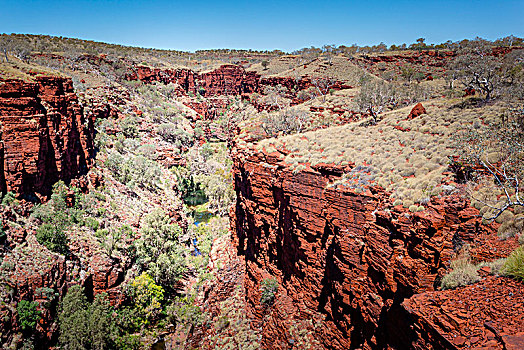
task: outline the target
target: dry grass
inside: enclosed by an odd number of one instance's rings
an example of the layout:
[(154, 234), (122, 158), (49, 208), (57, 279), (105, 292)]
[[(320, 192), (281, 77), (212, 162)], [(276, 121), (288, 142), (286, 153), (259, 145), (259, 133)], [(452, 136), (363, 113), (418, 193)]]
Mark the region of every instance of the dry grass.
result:
[(264, 69), (261, 63), (254, 64), (246, 70), (251, 70), (268, 77), (296, 77), (294, 78), (307, 77), (313, 78), (322, 77), (328, 77), (336, 80), (345, 82), (350, 85), (355, 86), (359, 85), (360, 78), (364, 75), (372, 76), (361, 68), (352, 63), (349, 58), (341, 56), (333, 57), (332, 64), (327, 63), (325, 58), (321, 57), (310, 61), (304, 61), (300, 56), (288, 55), (272, 59), (268, 61), (267, 69)]
[[(498, 104), (469, 109), (449, 108), (457, 101), (437, 99), (423, 103), (428, 113), (412, 120), (405, 120), (412, 106), (385, 113), (382, 120), (375, 126), (363, 127), (356, 123), (288, 136), (277, 139), (269, 139), (261, 141), (256, 145), (256, 149), (270, 151), (277, 149), (287, 154), (282, 160), (294, 169), (301, 164), (308, 167), (321, 163), (344, 165), (354, 164), (355, 168), (365, 169), (365, 186), (354, 187), (355, 174), (349, 174), (333, 185), (354, 188), (364, 188), (370, 185), (378, 185), (390, 191), (392, 200), (413, 211), (422, 210), (421, 206), (429, 202), (432, 197), (454, 190), (445, 184), (451, 179), (445, 181), (450, 156), (454, 155), (452, 136), (475, 122), (483, 124), (496, 118), (503, 111), (503, 104)], [(356, 181), (363, 180), (359, 174)]]
[(0, 61), (0, 79), (20, 79), (26, 81), (35, 81), (35, 77), (41, 75), (61, 76), (61, 74), (55, 71), (39, 66), (35, 64), (28, 64), (14, 57), (9, 56), (9, 63), (5, 62), (2, 56), (2, 61)]
[(278, 75), (283, 72), (288, 71), (292, 69), (298, 65), (301, 60), (299, 56), (295, 55), (286, 55), (267, 60), (268, 64), (266, 69), (263, 67), (262, 62), (256, 63), (251, 65), (247, 70), (250, 71), (255, 71), (265, 77)]

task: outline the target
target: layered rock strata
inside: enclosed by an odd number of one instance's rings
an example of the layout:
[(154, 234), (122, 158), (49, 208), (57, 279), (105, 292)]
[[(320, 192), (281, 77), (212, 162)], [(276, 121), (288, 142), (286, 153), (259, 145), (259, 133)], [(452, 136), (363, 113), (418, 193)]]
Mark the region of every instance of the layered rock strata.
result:
[[(432, 199), (424, 211), (412, 213), (402, 207), (390, 204), (387, 194), (381, 188), (370, 188), (361, 193), (339, 186), (330, 186), (346, 169), (325, 164), (312, 167), (300, 172), (292, 172), (276, 152), (269, 154), (248, 148), (238, 148), (233, 152), (235, 185), (237, 200), (232, 217), (233, 242), (239, 253), (245, 260), (245, 287), (248, 306), (258, 321), (254, 326), (262, 329), (264, 347), (268, 349), (289, 349), (309, 345), (317, 349), (394, 348), (423, 347), (425, 343), (411, 330), (422, 327), (418, 314), (428, 313), (427, 309), (410, 312), (401, 320), (407, 310), (416, 310), (417, 301), (402, 303), (414, 295), (436, 290), (456, 248), (467, 242), (480, 247), (494, 241), (495, 233), (488, 227), (479, 224), (478, 210), (468, 207), (468, 201), (457, 194)], [(274, 302), (268, 306), (261, 303), (262, 280), (276, 277), (279, 286)], [(507, 254), (517, 243), (513, 241), (504, 243), (507, 247), (473, 253), (479, 258), (488, 259)], [(433, 348), (441, 348), (436, 342)], [(441, 347), (448, 347), (449, 341)]]
[(51, 76), (35, 77), (36, 82), (26, 82), (19, 80), (0, 80), (0, 188), (2, 192), (8, 191), (28, 195), (48, 195), (53, 184), (60, 179), (68, 181), (73, 177), (86, 172), (93, 150), (94, 119), (85, 119), (82, 108), (74, 92), (71, 79)]

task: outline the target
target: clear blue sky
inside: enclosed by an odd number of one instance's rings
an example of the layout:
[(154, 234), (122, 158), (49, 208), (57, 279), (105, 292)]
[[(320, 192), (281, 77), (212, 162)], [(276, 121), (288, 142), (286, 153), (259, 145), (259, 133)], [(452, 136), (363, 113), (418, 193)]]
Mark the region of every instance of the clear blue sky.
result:
[(372, 1), (361, 0), (355, 1), (294, 1), (211, 1), (203, 0), (181, 1), (153, 0), (147, 1), (97, 0), (70, 1), (66, 0), (0, 0), (0, 33), (24, 33), (63, 36), (136, 46), (184, 50), (192, 51), (198, 49), (227, 48), (278, 49), (289, 51), (314, 45), (318, 47), (324, 44), (349, 45), (356, 43), (360, 45), (378, 44), (382, 41), (388, 44), (412, 43), (419, 37), (426, 37), (426, 42), (436, 43), (480, 36), (487, 39), (494, 39), (512, 34), (520, 37), (524, 36), (524, 0), (498, 0)]

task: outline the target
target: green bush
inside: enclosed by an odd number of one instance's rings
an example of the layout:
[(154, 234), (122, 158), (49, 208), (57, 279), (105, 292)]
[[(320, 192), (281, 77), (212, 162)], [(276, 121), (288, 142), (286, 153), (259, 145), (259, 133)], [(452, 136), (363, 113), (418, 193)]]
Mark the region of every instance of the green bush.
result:
[(4, 229), (3, 226), (3, 222), (0, 218), (0, 244), (5, 242), (4, 241), (7, 239), (7, 234)]
[(61, 254), (66, 254), (68, 250), (68, 240), (66, 235), (61, 228), (49, 223), (43, 223), (36, 231), (36, 238), (39, 244), (46, 246), (50, 251), (55, 252)]
[(12, 192), (7, 192), (3, 197), (1, 203), (4, 206), (9, 206), (13, 204), (17, 205), (17, 202), (15, 194)]
[(519, 247), (508, 256), (504, 265), (504, 273), (509, 276), (521, 281), (524, 280), (524, 247)]
[(158, 163), (149, 159), (142, 155), (132, 156), (125, 158), (118, 153), (114, 152), (109, 154), (105, 162), (106, 167), (110, 170), (118, 181), (132, 187), (136, 185), (143, 188), (151, 190), (156, 190), (161, 177), (161, 169)]
[(187, 132), (180, 128), (176, 125), (172, 123), (161, 123), (157, 128), (157, 133), (166, 141), (174, 144), (179, 147), (183, 145), (185, 146), (189, 146), (191, 142), (191, 136)]
[(171, 223), (171, 219), (167, 216), (163, 210), (157, 209), (145, 217), (140, 232), (140, 238), (135, 241), (136, 253), (138, 260), (138, 265), (151, 276), (153, 277), (156, 282), (168, 288), (178, 281), (186, 271), (185, 250), (183, 246), (179, 241), (179, 237), (182, 231), (177, 224)]
[(117, 337), (115, 341), (115, 345), (116, 349), (123, 350), (138, 350), (142, 348), (142, 345), (140, 341), (140, 336), (138, 335), (126, 334), (125, 335)]
[(85, 219), (85, 226), (93, 230), (93, 231), (97, 231), (99, 227), (100, 224), (99, 221), (94, 218), (90, 217), (89, 217)]
[(273, 303), (277, 292), (279, 287), (278, 282), (275, 278), (271, 277), (273, 278), (266, 278), (262, 280), (260, 289), (261, 291), (261, 295), (260, 302), (265, 305), (269, 305)]
[(157, 285), (151, 276), (144, 272), (133, 280), (128, 287), (128, 292), (132, 299), (139, 316), (140, 316), (144, 325), (149, 324), (149, 322), (157, 318), (162, 310), (162, 304), (164, 300), (164, 289), (160, 286)]
[(126, 116), (120, 123), (120, 127), (122, 131), (122, 132), (126, 138), (134, 138), (138, 137), (139, 133), (138, 126), (138, 120), (136, 117), (132, 116)]
[(194, 297), (189, 297), (175, 297), (172, 304), (167, 307), (166, 310), (169, 318), (172, 324), (176, 325), (183, 324), (190, 324), (194, 326), (198, 326), (202, 324), (204, 317), (200, 308), (195, 305), (195, 301)]
[(59, 181), (54, 185), (50, 201), (45, 204), (37, 206), (33, 209), (32, 218), (36, 219), (42, 222), (41, 226), (37, 229), (36, 234), (37, 241), (41, 244), (45, 245), (51, 251), (64, 254), (68, 251), (68, 240), (65, 231), (74, 225), (85, 225), (84, 217), (85, 213), (82, 207), (88, 203), (78, 189), (68, 187), (63, 181)]
[(31, 301), (21, 300), (17, 305), (18, 321), (21, 327), (24, 332), (29, 332), (34, 330), (38, 321), (41, 317), (41, 311), (37, 310), (38, 302), (34, 301), (30, 302)]

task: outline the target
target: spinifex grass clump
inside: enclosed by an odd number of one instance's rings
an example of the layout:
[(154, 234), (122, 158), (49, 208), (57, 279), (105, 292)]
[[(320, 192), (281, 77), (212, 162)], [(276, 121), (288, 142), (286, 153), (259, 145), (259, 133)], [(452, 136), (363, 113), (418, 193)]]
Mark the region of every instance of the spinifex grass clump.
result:
[(469, 255), (465, 254), (465, 255), (451, 262), (452, 271), (448, 274), (443, 277), (441, 284), (441, 289), (452, 289), (463, 286), (469, 285), (479, 281), (480, 277), (477, 271), (479, 268), (470, 262)]
[(518, 280), (524, 280), (524, 247), (521, 246), (511, 253), (506, 260), (504, 267), (505, 274)]

